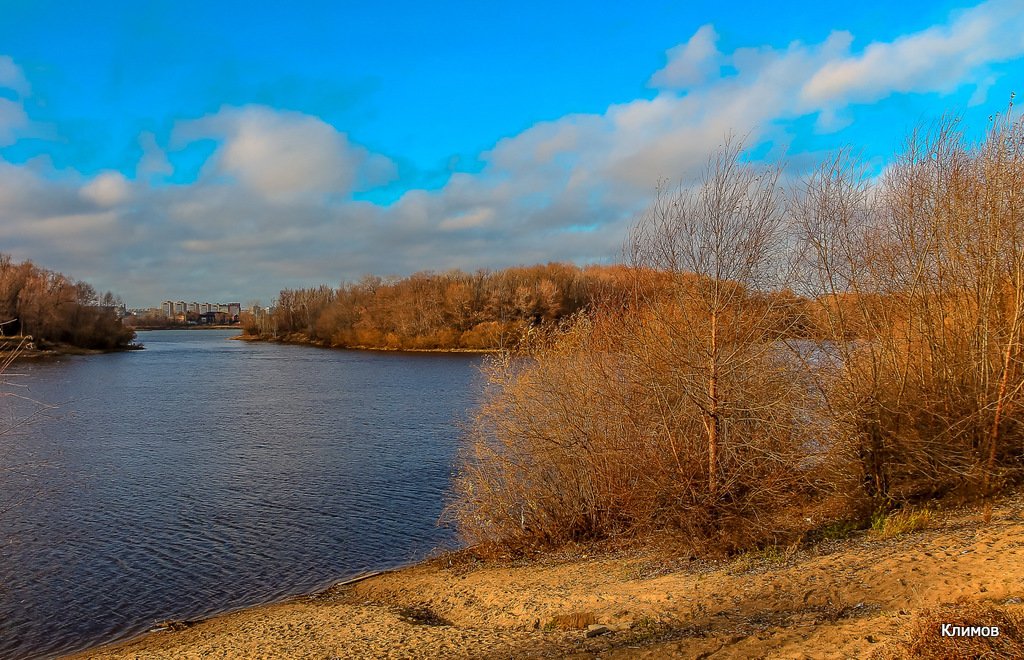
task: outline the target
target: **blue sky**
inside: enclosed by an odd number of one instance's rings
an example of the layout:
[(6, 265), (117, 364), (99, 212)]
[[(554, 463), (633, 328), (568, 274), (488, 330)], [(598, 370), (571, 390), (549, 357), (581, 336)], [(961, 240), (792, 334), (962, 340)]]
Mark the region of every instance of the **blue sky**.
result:
[(366, 272), (405, 274), (427, 269), (496, 267), (553, 260), (615, 261), (628, 226), (661, 179), (684, 180), (731, 129), (745, 136), (753, 153), (769, 159), (785, 151), (794, 175), (832, 148), (854, 143), (880, 169), (913, 124), (953, 109), (979, 131), (989, 115), (1003, 110), (1024, 69), (1024, 0), (986, 2), (857, 2), (841, 8), (820, 2), (456, 3), (9, 2), (0, 0), (0, 249), (122, 294), (131, 306), (147, 306), (165, 299), (271, 300), (280, 287), (340, 282)]

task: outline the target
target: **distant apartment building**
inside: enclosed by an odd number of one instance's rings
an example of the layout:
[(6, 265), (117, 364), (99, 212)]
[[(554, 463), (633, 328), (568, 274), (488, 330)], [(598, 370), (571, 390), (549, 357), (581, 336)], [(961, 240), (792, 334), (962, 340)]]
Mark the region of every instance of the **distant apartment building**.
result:
[(162, 302), (159, 308), (152, 308), (158, 313), (166, 317), (193, 324), (197, 323), (232, 323), (237, 321), (242, 311), (241, 303), (236, 302), (226, 303), (196, 302), (174, 301), (168, 300)]

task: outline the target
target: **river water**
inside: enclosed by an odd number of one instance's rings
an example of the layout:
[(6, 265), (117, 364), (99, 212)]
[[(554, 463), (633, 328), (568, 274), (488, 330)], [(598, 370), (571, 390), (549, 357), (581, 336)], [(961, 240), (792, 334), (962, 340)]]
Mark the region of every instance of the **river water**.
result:
[[(407, 563), (452, 543), (452, 531), (437, 525), (457, 448), (457, 423), (472, 405), (478, 356), (341, 351), (227, 340), (233, 331), (140, 332), (147, 350), (18, 364), (8, 370), (6, 390), (55, 407), (42, 410), (28, 400), (5, 397), (0, 440), (0, 658), (49, 658), (139, 634), (159, 621), (199, 617), (316, 590), (348, 576)], [(27, 425), (9, 429), (33, 410), (37, 413)]]

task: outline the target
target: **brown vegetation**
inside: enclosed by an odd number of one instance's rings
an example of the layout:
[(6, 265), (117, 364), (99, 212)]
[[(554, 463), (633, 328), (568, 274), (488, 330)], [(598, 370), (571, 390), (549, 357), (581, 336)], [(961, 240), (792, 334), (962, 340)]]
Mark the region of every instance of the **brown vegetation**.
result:
[(480, 271), (471, 274), (456, 270), (440, 273), (422, 272), (403, 279), (365, 276), (358, 282), (336, 288), (326, 287), (281, 291), (270, 314), (246, 315), (242, 322), (246, 335), (267, 339), (302, 342), (334, 347), (409, 349), (499, 349), (516, 343), (531, 326), (554, 322), (572, 315), (624, 286), (625, 270), (622, 266), (581, 268), (571, 264), (553, 263), (541, 266), (511, 268), (496, 272)]
[(538, 330), (518, 357), (504, 354), (485, 367), (491, 391), (469, 427), (469, 444), (458, 476), (451, 511), (468, 543), (491, 541), (551, 545), (668, 529), (727, 551), (762, 541), (775, 542), (803, 531), (803, 518), (792, 511), (805, 504), (815, 478), (807, 461), (822, 460), (806, 450), (805, 420), (801, 416), (799, 365), (779, 338), (786, 330), (779, 304), (787, 297), (758, 295), (755, 287), (766, 277), (782, 223), (781, 202), (775, 184), (777, 170), (761, 171), (740, 163), (740, 150), (731, 146), (712, 159), (699, 190), (659, 196), (632, 235), (632, 300), (605, 305), (555, 331)]
[[(872, 654), (871, 658), (878, 660), (922, 659), (933, 660), (974, 660), (980, 658), (995, 660), (1013, 660), (1024, 657), (1024, 615), (1012, 608), (965, 599), (945, 606), (924, 609), (917, 613), (906, 632)], [(943, 636), (942, 631), (943, 626), (982, 627), (996, 627), (1000, 633), (996, 636)]]
[(536, 328), (516, 352), (497, 356), (485, 369), (490, 391), (471, 422), (449, 512), (467, 541), (546, 546), (656, 531), (679, 533), (698, 548), (732, 551), (766, 542), (774, 545), (808, 532), (806, 511), (826, 512), (836, 521), (946, 493), (987, 494), (1019, 478), (1024, 451), (1022, 340), (1024, 302), (1024, 124), (998, 119), (980, 145), (968, 142), (955, 119), (918, 132), (879, 181), (872, 181), (848, 150), (837, 153), (784, 196), (777, 183), (779, 167), (754, 168), (733, 141), (712, 157), (697, 187), (659, 194), (630, 235), (630, 286), (553, 329)]
[(81, 348), (106, 350), (126, 347), (134, 338), (134, 332), (123, 327), (113, 309), (120, 302), (110, 293), (99, 296), (91, 285), (80, 281), (76, 282), (59, 273), (40, 268), (30, 262), (14, 263), (8, 255), (0, 255), (0, 336), (30, 336), (37, 347), (43, 348), (50, 344), (62, 343)]
[(878, 187), (871, 187), (854, 159), (844, 152), (806, 179), (795, 213), (811, 254), (808, 270), (822, 305), (823, 331), (840, 366), (822, 377), (834, 434), (848, 450), (865, 494), (883, 500), (939, 495), (953, 489), (985, 491), (1015, 477), (1021, 463), (1024, 418), (1019, 403), (1024, 377), (1020, 364), (1024, 313), (1024, 124), (998, 120), (980, 145), (967, 142), (957, 120), (947, 118), (928, 130), (917, 130)]

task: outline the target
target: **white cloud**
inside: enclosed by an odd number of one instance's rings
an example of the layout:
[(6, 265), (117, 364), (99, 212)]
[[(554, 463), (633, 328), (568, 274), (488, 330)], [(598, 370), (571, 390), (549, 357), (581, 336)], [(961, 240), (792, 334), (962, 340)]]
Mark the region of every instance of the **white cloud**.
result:
[(671, 88), (687, 87), (702, 83), (719, 70), (721, 55), (716, 46), (718, 35), (711, 24), (703, 26), (686, 42), (667, 51), (667, 65), (653, 75), (648, 83), (652, 86), (662, 88)]
[(0, 56), (0, 87), (11, 89), (22, 96), (27, 96), (30, 91), (30, 87), (21, 69), (14, 62), (10, 56)]
[(976, 67), (1017, 57), (1024, 53), (1024, 9), (1019, 0), (995, 0), (984, 3), (964, 12), (948, 26), (937, 26), (887, 42), (876, 42), (869, 45), (861, 53), (826, 62), (801, 89), (801, 98), (810, 105), (874, 101), (894, 92), (950, 91), (963, 82)]
[[(127, 294), (131, 304), (149, 304), (173, 294), (193, 298), (272, 298), (280, 288), (334, 282), (366, 272), (406, 274), (424, 269), (497, 267), (554, 260), (615, 260), (633, 215), (643, 208), (660, 178), (674, 183), (698, 170), (707, 155), (733, 130), (752, 146), (784, 145), (795, 120), (830, 131), (857, 117), (853, 104), (904, 92), (939, 92), (973, 84), (981, 95), (1006, 83), (996, 64), (1024, 53), (1019, 1), (990, 2), (954, 16), (950, 23), (853, 50), (853, 35), (836, 31), (820, 43), (795, 42), (784, 47), (725, 48), (710, 25), (668, 53), (667, 64), (649, 80), (660, 87), (654, 96), (614, 105), (599, 113), (567, 115), (504, 138), (480, 155), (481, 171), (455, 173), (440, 190), (410, 190), (389, 206), (351, 200), (350, 194), (394, 177), (395, 164), (351, 141), (347, 135), (318, 117), (257, 106), (230, 108), (177, 126), (170, 147), (209, 136), (220, 143), (197, 183), (171, 186), (130, 184), (120, 174), (108, 172), (89, 180), (43, 176), (24, 166), (0, 165), (0, 235), (6, 250)], [(142, 134), (138, 179), (172, 172), (166, 156), (151, 134)], [(25, 121), (20, 105), (10, 101), (8, 125)], [(714, 75), (722, 66), (731, 69), (728, 77)], [(0, 104), (0, 139), (5, 128)]]
[(155, 175), (173, 175), (174, 169), (169, 161), (165, 152), (157, 143), (155, 135), (148, 131), (143, 131), (139, 136), (138, 142), (144, 152), (137, 166), (136, 171), (137, 176), (145, 178)]
[(30, 93), (30, 87), (21, 70), (9, 56), (0, 56), (0, 89), (14, 90), (18, 98), (14, 100), (0, 96), (0, 146), (5, 146), (13, 143), (21, 131), (29, 125), (29, 120), (24, 108), (22, 99)]
[(261, 106), (249, 106), (242, 108), (225, 108), (218, 113), (190, 123), (179, 132), (187, 136), (210, 135), (223, 138), (224, 142), (217, 155), (216, 170), (234, 178), (244, 186), (270, 200), (289, 201), (310, 195), (347, 194), (363, 182), (368, 173), (372, 184), (383, 182), (393, 176), (393, 166), (389, 160), (350, 142), (345, 134), (318, 118), (295, 112), (279, 111)]
[(117, 217), (115, 213), (108, 211), (95, 213), (78, 213), (66, 215), (49, 217), (32, 222), (27, 222), (17, 227), (19, 235), (36, 238), (48, 239), (57, 234), (73, 238), (73, 247), (78, 247), (81, 239), (85, 237), (96, 237), (114, 228), (116, 224)]
[(116, 205), (126, 200), (131, 192), (131, 186), (125, 177), (120, 172), (105, 172), (98, 175), (89, 183), (81, 188), (80, 193), (83, 198), (101, 206), (107, 207)]
[(495, 211), (491, 208), (480, 208), (471, 211), (446, 218), (439, 223), (439, 229), (446, 231), (477, 228), (489, 225), (495, 220)]
[(28, 118), (20, 102), (14, 101), (0, 97), (0, 147), (13, 143), (18, 130), (28, 125)]

